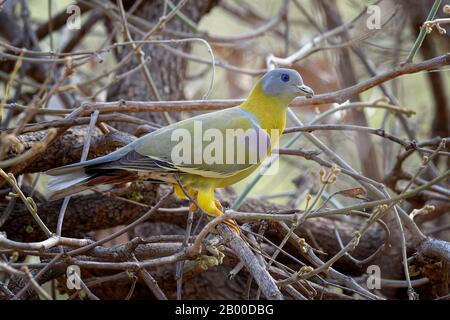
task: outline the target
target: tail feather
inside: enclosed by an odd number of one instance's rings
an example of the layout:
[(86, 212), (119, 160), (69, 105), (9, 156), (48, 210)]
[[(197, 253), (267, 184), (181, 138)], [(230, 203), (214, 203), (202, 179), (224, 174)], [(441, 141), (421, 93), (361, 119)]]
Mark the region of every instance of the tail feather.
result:
[(122, 148), (110, 154), (80, 163), (76, 163), (48, 170), (45, 174), (52, 176), (49, 181), (48, 187), (50, 195), (48, 196), (48, 200), (56, 200), (72, 194), (74, 194), (90, 188), (95, 185), (105, 183), (117, 183), (129, 181), (130, 173), (124, 170), (108, 168), (107, 164), (112, 162), (118, 159), (128, 151), (128, 148)]
[(78, 193), (100, 184), (114, 184), (128, 182), (135, 180), (136, 176), (136, 173), (118, 169), (86, 168), (81, 167), (79, 168), (72, 168), (69, 172), (62, 171), (60, 175), (56, 175), (50, 178), (48, 185), (49, 194), (47, 198), (49, 200), (57, 200), (70, 195)]
[(48, 185), (48, 189), (50, 193), (47, 200), (56, 200), (72, 194), (80, 192), (89, 188), (86, 184), (92, 176), (86, 174), (84, 168), (80, 168), (82, 169), (72, 170), (71, 172), (52, 177), (50, 179)]

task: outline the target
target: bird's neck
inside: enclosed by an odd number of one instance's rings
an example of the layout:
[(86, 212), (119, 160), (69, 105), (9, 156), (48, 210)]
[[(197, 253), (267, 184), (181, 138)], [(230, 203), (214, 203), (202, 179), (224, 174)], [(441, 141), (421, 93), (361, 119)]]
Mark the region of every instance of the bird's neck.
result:
[(257, 84), (253, 89), (247, 98), (240, 106), (243, 109), (255, 115), (261, 127), (267, 131), (274, 130), (278, 130), (280, 135), (284, 130), (286, 126), (286, 114), (288, 105), (291, 99), (275, 96), (267, 96), (262, 89), (260, 84)]

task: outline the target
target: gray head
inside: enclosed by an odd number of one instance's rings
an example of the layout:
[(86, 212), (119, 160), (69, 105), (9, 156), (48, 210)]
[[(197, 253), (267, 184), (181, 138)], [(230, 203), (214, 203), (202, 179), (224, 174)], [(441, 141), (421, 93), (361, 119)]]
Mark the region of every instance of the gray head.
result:
[(292, 99), (297, 96), (301, 96), (312, 97), (314, 94), (313, 90), (308, 86), (304, 85), (303, 80), (298, 72), (292, 69), (281, 68), (277, 68), (272, 70), (265, 74), (261, 80), (261, 87), (265, 94), (269, 96), (277, 96), (284, 97)]

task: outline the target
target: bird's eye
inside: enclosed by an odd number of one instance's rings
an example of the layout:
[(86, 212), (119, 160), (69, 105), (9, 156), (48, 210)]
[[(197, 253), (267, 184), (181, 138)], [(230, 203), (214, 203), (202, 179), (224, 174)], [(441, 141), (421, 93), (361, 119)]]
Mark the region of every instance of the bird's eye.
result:
[(282, 74), (281, 76), (281, 80), (284, 82), (288, 82), (290, 79), (289, 75), (287, 74)]

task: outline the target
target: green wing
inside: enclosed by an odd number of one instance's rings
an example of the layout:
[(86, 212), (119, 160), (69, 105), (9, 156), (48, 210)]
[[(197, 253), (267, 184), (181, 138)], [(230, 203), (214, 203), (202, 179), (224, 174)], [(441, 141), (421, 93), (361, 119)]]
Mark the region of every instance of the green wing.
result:
[(191, 118), (160, 129), (144, 136), (134, 142), (130, 151), (114, 163), (114, 167), (125, 169), (142, 171), (171, 172), (187, 173), (210, 178), (225, 178), (236, 174), (263, 161), (270, 151), (270, 138), (266, 132), (260, 128), (256, 119), (252, 114), (239, 108), (235, 107)]

